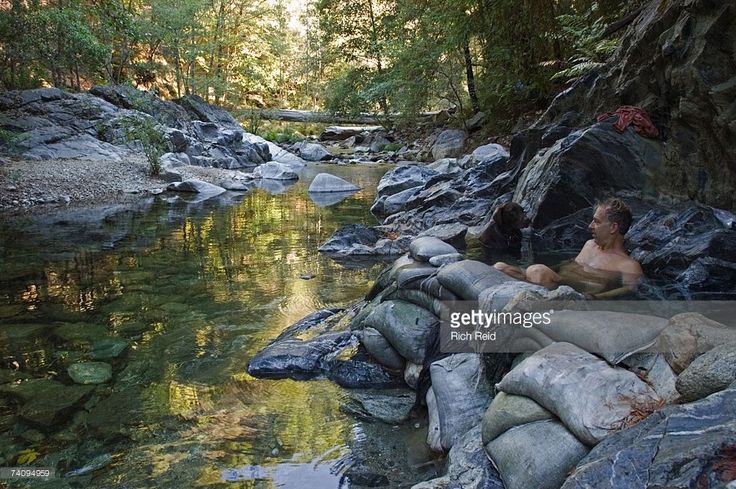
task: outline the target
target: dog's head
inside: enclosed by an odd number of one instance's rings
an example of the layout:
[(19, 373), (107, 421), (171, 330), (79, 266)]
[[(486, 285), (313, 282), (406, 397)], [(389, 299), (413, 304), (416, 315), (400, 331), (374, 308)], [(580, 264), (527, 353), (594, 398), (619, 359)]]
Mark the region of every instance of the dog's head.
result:
[(509, 234), (515, 231), (518, 231), (529, 226), (531, 223), (524, 212), (523, 208), (518, 203), (512, 202), (508, 202), (496, 208), (492, 216), (492, 221), (496, 223), (500, 228)]

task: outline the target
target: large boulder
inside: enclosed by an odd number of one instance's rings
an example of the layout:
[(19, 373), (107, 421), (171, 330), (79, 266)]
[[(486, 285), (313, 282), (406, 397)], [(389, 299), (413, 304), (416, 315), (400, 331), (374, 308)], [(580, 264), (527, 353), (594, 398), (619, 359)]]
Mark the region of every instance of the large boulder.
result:
[(434, 160), (451, 157), (459, 157), (462, 153), (467, 135), (464, 131), (455, 129), (446, 129), (439, 134), (432, 147), (431, 150)]
[(164, 100), (146, 91), (137, 89), (130, 85), (111, 85), (107, 86), (94, 86), (88, 92), (118, 107), (143, 112), (152, 116), (162, 123), (170, 127), (182, 129), (190, 119), (189, 113), (181, 106), (173, 102)]
[(239, 128), (239, 124), (229, 112), (217, 106), (208, 103), (198, 95), (187, 95), (173, 101), (183, 107), (193, 120), (212, 123), (223, 126), (231, 126)]
[(253, 170), (253, 176), (256, 178), (274, 180), (298, 180), (298, 175), (287, 165), (273, 161), (271, 161), (260, 165)]
[(311, 161), (319, 161), (328, 160), (332, 158), (332, 154), (323, 146), (317, 143), (312, 143), (304, 142), (299, 145), (299, 151), (301, 156), (304, 160)]
[(735, 108), (734, 81), (736, 74), (732, 60), (736, 51), (733, 43), (723, 43), (723, 33), (733, 31), (736, 20), (731, 2), (693, 2), (689, 0), (672, 0), (665, 3), (647, 3), (639, 15), (622, 35), (620, 45), (603, 70), (592, 72), (558, 95), (542, 118), (541, 123), (558, 122), (568, 111), (575, 110), (578, 114), (573, 124), (591, 120), (599, 114), (611, 111), (622, 105), (640, 106), (648, 110), (666, 143), (667, 155), (654, 181), (657, 190), (687, 199), (696, 199), (706, 204), (733, 210), (736, 206), (736, 197), (732, 189), (736, 186), (736, 128), (730, 115)]
[(601, 196), (623, 190), (640, 190), (649, 193), (653, 192), (650, 174), (662, 165), (663, 149), (661, 143), (641, 137), (631, 128), (620, 134), (606, 123), (600, 123), (577, 131), (558, 141), (550, 148), (534, 157), (525, 168), (514, 194), (514, 201), (521, 204), (535, 227), (543, 227), (555, 220), (592, 206)]
[(634, 487), (683, 489), (695, 487), (724, 487), (727, 482), (733, 479), (733, 441), (736, 437), (736, 389), (732, 388), (712, 395), (700, 401), (680, 406), (668, 406), (635, 425), (611, 436), (599, 444), (582, 460), (565, 482), (561, 489), (581, 489), (586, 488), (607, 489), (630, 488)]
[(337, 176), (326, 173), (321, 173), (316, 175), (309, 187), (309, 193), (341, 192), (355, 192), (361, 188)]
[(736, 342), (730, 344), (720, 345), (698, 357), (678, 376), (676, 383), (676, 389), (681, 395), (682, 401), (691, 401), (701, 399), (711, 394), (727, 388), (736, 381)]

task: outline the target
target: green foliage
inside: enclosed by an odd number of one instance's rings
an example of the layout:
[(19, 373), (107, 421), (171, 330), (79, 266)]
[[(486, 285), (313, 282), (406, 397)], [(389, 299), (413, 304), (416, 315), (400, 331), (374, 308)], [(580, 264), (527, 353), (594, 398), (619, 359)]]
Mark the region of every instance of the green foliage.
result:
[(126, 138), (130, 141), (138, 140), (143, 147), (144, 153), (149, 164), (149, 169), (152, 175), (158, 175), (161, 169), (160, 162), (160, 157), (166, 152), (167, 148), (165, 139), (154, 119), (150, 117), (138, 117), (132, 116), (126, 119), (125, 124)]
[(598, 3), (593, 3), (590, 9), (582, 14), (569, 14), (558, 16), (557, 19), (561, 27), (563, 34), (572, 45), (574, 53), (568, 60), (568, 67), (555, 73), (552, 77), (553, 80), (569, 80), (579, 77), (591, 70), (604, 66), (607, 58), (617, 47), (618, 41), (614, 39), (602, 39), (607, 24), (603, 17), (598, 17), (592, 24), (588, 20), (598, 12)]

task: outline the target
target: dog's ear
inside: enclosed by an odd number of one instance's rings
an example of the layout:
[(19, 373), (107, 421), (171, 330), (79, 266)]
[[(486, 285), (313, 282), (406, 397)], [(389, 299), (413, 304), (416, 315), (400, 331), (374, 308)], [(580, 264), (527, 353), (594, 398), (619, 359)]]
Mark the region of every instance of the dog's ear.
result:
[(494, 211), (492, 217), (492, 221), (496, 223), (500, 227), (502, 228), (504, 224), (505, 216), (506, 211), (505, 208), (507, 204), (502, 205), (497, 207)]

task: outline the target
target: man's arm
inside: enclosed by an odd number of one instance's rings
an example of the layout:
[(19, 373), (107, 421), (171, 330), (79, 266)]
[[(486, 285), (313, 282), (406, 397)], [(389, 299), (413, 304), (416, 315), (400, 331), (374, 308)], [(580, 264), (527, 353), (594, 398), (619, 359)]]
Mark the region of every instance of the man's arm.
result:
[(611, 299), (623, 296), (635, 291), (641, 279), (643, 272), (639, 263), (632, 259), (628, 259), (621, 267), (622, 281), (622, 286), (618, 288), (595, 294), (587, 294), (585, 298), (602, 300)]

